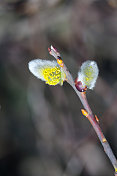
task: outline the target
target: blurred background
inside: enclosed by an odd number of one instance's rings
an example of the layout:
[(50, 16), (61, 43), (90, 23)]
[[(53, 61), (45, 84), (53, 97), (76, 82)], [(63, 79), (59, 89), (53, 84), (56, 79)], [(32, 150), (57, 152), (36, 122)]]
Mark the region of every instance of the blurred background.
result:
[(87, 90), (87, 97), (94, 114), (99, 117), (100, 123), (106, 137), (109, 142), (116, 157), (117, 157), (117, 66), (117, 0), (35, 0), (0, 0), (0, 176), (91, 176), (108, 176), (113, 175), (113, 168), (102, 147), (92, 127), (86, 118), (81, 113), (82, 104), (71, 87), (66, 83), (62, 86), (50, 86), (33, 76), (29, 71), (28, 66), (28, 62), (36, 58), (48, 59), (50, 60), (54, 59), (48, 53), (48, 48), (51, 44), (59, 50), (62, 56), (64, 61), (75, 79), (81, 64), (87, 60), (95, 60), (99, 67), (100, 73), (95, 87), (93, 91)]

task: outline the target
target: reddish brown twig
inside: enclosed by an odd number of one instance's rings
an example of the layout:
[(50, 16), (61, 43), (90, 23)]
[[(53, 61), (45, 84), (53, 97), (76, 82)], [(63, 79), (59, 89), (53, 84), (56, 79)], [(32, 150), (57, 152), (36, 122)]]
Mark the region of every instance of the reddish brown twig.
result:
[(63, 62), (62, 57), (61, 59), (60, 54), (57, 50), (57, 49), (52, 46), (50, 46), (52, 47), (48, 49), (50, 54), (55, 57), (59, 65), (61, 66), (64, 71), (66, 75), (66, 80), (72, 87), (80, 99), (82, 104), (83, 104), (84, 108), (84, 109), (81, 110), (83, 114), (84, 115), (85, 115), (90, 122), (94, 129), (97, 134), (98, 137), (103, 147), (105, 152), (109, 158), (115, 170), (115, 176), (117, 176), (117, 161), (112, 151), (110, 146), (105, 137), (99, 125), (99, 124), (95, 118), (89, 105), (86, 97), (86, 94), (82, 92), (82, 93), (80, 92), (76, 89), (74, 81), (71, 75), (66, 66)]

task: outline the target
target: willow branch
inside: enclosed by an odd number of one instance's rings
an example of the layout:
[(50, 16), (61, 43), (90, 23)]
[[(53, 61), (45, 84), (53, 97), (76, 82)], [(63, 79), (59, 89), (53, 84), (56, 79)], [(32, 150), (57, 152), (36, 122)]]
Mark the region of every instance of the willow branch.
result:
[(74, 80), (73, 80), (72, 76), (68, 70), (66, 66), (63, 62), (63, 61), (60, 56), (60, 54), (52, 45), (50, 49), (49, 47), (49, 53), (56, 58), (56, 59), (58, 63), (62, 68), (66, 75), (66, 80), (72, 87), (76, 93), (77, 95), (80, 99), (81, 103), (82, 103), (86, 113), (86, 115), (85, 115), (93, 127), (103, 147), (105, 152), (109, 158), (115, 170), (115, 176), (117, 176), (117, 161), (110, 146), (103, 133), (100, 127), (98, 122), (96, 120), (88, 103), (86, 96), (86, 94), (82, 92), (82, 93), (77, 90), (75, 86)]

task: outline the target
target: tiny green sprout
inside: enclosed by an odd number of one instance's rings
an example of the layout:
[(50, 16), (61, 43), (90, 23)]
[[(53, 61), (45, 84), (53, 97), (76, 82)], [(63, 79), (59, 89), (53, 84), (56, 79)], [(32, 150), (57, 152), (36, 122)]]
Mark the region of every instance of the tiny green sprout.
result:
[(62, 68), (58, 65), (57, 61), (53, 61), (38, 59), (34, 60), (33, 60), (29, 62), (29, 70), (38, 78), (46, 82), (46, 84), (52, 85), (56, 85), (58, 84), (63, 85), (63, 83), (66, 78), (66, 77), (65, 73), (64, 73)]
[(98, 75), (99, 71), (97, 64), (95, 61), (91, 61), (89, 60), (85, 62), (81, 65), (80, 71), (78, 73), (78, 82), (80, 81), (84, 87), (86, 86), (87, 88), (92, 89), (94, 88)]

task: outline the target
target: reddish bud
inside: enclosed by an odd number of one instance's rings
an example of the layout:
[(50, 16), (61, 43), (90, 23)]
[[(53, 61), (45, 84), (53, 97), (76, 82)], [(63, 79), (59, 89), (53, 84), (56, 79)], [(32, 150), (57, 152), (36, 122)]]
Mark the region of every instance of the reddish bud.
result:
[(88, 117), (88, 113), (85, 109), (81, 109), (82, 114), (87, 117)]
[(55, 47), (51, 45), (51, 49), (55, 50), (53, 51), (56, 52), (58, 53), (58, 51)]
[(99, 120), (96, 114), (95, 117), (95, 118), (98, 123), (99, 123)]
[(48, 51), (50, 52), (51, 50), (52, 49), (48, 47)]
[(64, 63), (63, 63), (62, 59), (57, 59), (57, 63), (58, 63), (60, 67), (64, 67)]
[(75, 86), (79, 92), (85, 92), (87, 90), (87, 86), (83, 86), (82, 82), (77, 80), (79, 79), (77, 77), (75, 81)]

